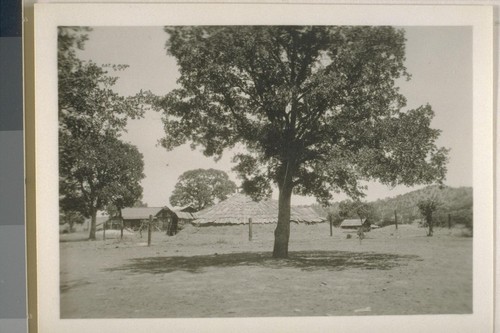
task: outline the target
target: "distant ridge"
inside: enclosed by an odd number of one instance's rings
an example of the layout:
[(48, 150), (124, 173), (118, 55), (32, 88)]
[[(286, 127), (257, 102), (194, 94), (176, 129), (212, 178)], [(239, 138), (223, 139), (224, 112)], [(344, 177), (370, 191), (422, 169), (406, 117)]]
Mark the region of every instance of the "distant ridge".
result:
[[(472, 223), (473, 207), (473, 191), (472, 187), (451, 187), (445, 186), (441, 188), (437, 185), (433, 185), (407, 193), (388, 198), (367, 202), (373, 206), (375, 223), (386, 224), (394, 223), (395, 217), (395, 210), (398, 216), (398, 223), (411, 223), (423, 219), (418, 209), (417, 204), (420, 200), (432, 197), (437, 199), (441, 204), (434, 217), (436, 224), (447, 225), (449, 213), (453, 224), (463, 224), (468, 225)], [(330, 213), (338, 213), (340, 204), (339, 202), (335, 202), (332, 206), (325, 208), (318, 205), (311, 205), (316, 212), (322, 216), (326, 216)]]

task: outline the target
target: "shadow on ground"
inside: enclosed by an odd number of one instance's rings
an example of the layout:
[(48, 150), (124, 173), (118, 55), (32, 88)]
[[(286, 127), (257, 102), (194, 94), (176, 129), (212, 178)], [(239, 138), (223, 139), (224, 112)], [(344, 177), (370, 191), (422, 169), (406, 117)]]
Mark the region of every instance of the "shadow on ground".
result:
[(63, 293), (68, 291), (76, 287), (84, 286), (89, 284), (91, 283), (82, 279), (81, 279), (66, 283), (62, 283), (60, 286), (60, 292)]
[(144, 273), (161, 274), (182, 271), (193, 273), (202, 273), (206, 268), (223, 267), (238, 267), (245, 266), (262, 267), (274, 269), (285, 268), (296, 268), (307, 271), (312, 270), (343, 270), (353, 268), (371, 270), (388, 270), (403, 265), (407, 265), (410, 260), (423, 261), (420, 257), (413, 255), (400, 255), (363, 252), (333, 251), (304, 251), (302, 252), (289, 252), (289, 259), (274, 259), (269, 252), (253, 252), (190, 256), (153, 257), (130, 259), (130, 263), (118, 267), (107, 269), (111, 271), (128, 271), (134, 273)]

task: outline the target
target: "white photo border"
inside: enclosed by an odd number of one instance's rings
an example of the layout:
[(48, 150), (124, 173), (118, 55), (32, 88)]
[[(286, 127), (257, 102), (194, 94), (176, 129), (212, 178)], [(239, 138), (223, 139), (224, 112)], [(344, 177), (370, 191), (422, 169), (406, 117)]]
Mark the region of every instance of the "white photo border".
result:
[[(73, 332), (179, 332), (324, 332), (328, 330), (338, 332), (442, 332), (492, 332), (493, 322), (494, 201), (493, 68), (493, 9), (489, 6), (438, 6), (374, 5), (288, 4), (225, 4), (219, 3), (149, 4), (64, 4), (35, 4), (35, 120), (36, 185), (37, 297), (38, 331), (42, 333)], [(176, 25), (369, 25), (420, 26), (473, 26), (473, 193), (474, 197), (473, 280), (473, 315), (424, 315), (402, 316), (247, 318), (159, 319), (60, 319), (59, 302), (59, 254), (58, 201), (57, 36), (57, 26), (153, 26)]]

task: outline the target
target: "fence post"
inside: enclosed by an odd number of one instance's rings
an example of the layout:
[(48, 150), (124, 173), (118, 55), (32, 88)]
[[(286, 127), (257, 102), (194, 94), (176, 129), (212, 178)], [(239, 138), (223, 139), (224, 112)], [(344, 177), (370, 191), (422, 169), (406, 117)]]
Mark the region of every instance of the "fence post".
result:
[(123, 239), (124, 223), (122, 218), (120, 218), (120, 239)]
[(332, 238), (333, 234), (333, 219), (330, 218), (329, 221), (330, 219), (329, 223), (330, 227), (330, 235)]
[(103, 222), (103, 240), (106, 240), (106, 222), (107, 221)]
[(398, 229), (398, 221), (397, 212), (396, 210), (394, 211), (395, 217), (395, 229)]
[(152, 245), (151, 244), (151, 242), (152, 222), (153, 218), (152, 215), (149, 215), (148, 232), (148, 246)]
[(448, 229), (451, 229), (451, 214), (448, 214)]
[(249, 218), (249, 241), (252, 241), (253, 234), (252, 231), (252, 218)]

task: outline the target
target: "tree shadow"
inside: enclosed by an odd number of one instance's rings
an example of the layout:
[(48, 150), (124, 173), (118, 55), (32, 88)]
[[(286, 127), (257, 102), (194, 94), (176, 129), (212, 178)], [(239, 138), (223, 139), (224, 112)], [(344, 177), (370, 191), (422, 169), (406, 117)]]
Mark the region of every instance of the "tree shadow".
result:
[(140, 273), (163, 274), (178, 271), (183, 271), (193, 273), (203, 273), (205, 268), (253, 266), (273, 269), (288, 268), (297, 268), (305, 271), (322, 270), (337, 271), (354, 268), (369, 270), (388, 270), (398, 266), (407, 265), (410, 260), (422, 261), (421, 257), (414, 255), (401, 255), (364, 252), (332, 251), (301, 251), (289, 253), (289, 259), (274, 259), (269, 252), (252, 252), (189, 256), (151, 257), (130, 259), (130, 263), (118, 267), (106, 269), (110, 271), (128, 271), (134, 273)]
[(69, 282), (65, 283), (61, 283), (60, 288), (60, 290), (61, 294), (66, 292), (70, 290), (71, 289), (78, 287), (83, 286), (90, 284), (91, 283), (87, 281), (82, 279), (78, 279), (80, 280), (76, 280)]

